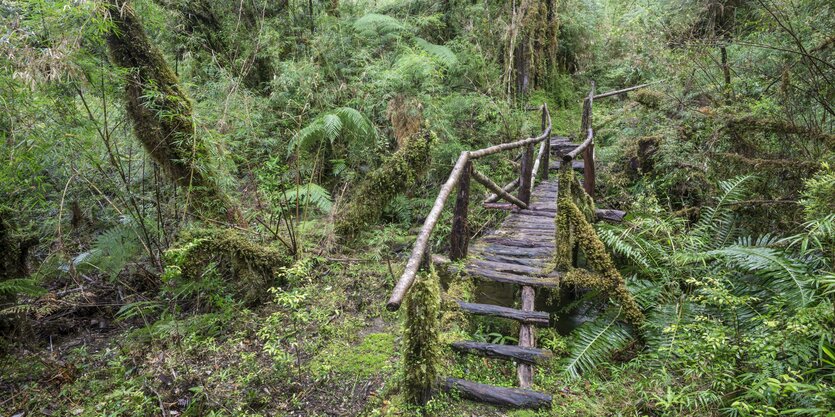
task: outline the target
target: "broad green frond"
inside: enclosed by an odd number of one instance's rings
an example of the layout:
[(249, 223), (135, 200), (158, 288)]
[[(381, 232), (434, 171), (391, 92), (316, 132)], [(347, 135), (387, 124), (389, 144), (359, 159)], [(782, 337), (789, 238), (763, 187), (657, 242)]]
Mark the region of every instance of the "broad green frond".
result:
[(341, 107), (333, 111), (340, 119), (346, 131), (345, 133), (353, 137), (351, 139), (371, 139), (377, 135), (370, 120), (357, 110), (349, 107)]
[(311, 182), (312, 183), (302, 184), (286, 191), (287, 202), (289, 206), (294, 206), (297, 204), (303, 208), (307, 208), (311, 205), (323, 213), (328, 213), (332, 210), (333, 202), (330, 193), (325, 189), (319, 185)]
[(707, 248), (719, 248), (731, 242), (736, 236), (735, 217), (729, 206), (742, 200), (748, 192), (747, 182), (755, 177), (752, 175), (743, 175), (719, 183), (723, 193), (719, 198), (715, 206), (704, 208), (701, 217), (694, 227), (691, 236), (690, 246), (695, 250), (701, 250)]
[(343, 127), (343, 124), (340, 118), (335, 114), (327, 114), (322, 117), (322, 127), (324, 134), (325, 138), (332, 144), (340, 134)]
[(9, 280), (0, 281), (0, 295), (8, 295), (21, 294), (35, 296), (43, 293), (45, 290), (39, 286), (35, 280), (29, 279), (7, 279)]
[(317, 119), (312, 122), (300, 130), (290, 141), (288, 145), (288, 156), (298, 149), (307, 149), (311, 144), (319, 142), (325, 138), (325, 132), (323, 124), (320, 119)]
[(688, 301), (683, 296), (671, 303), (660, 305), (654, 309), (647, 315), (647, 319), (644, 325), (646, 339), (648, 348), (659, 352), (660, 356), (668, 356), (675, 348), (680, 338), (681, 327), (691, 321), (699, 311), (696, 305)]
[(772, 248), (764, 247), (733, 245), (706, 253), (711, 256), (723, 257), (739, 268), (764, 279), (764, 287), (771, 290), (776, 290), (793, 295), (793, 298), (799, 299), (801, 306), (807, 304), (811, 297), (810, 288), (810, 279), (806, 267), (799, 261), (788, 257), (782, 252)]
[(431, 43), (419, 37), (418, 36), (415, 40), (416, 45), (425, 51), (438, 62), (447, 68), (451, 68), (458, 64), (458, 60), (456, 56), (448, 47)]
[(402, 31), (404, 27), (399, 20), (393, 17), (385, 15), (370, 13), (356, 20), (353, 25), (354, 29), (358, 32), (366, 36), (381, 35), (387, 35)]
[(569, 357), (564, 361), (564, 369), (572, 378), (578, 378), (580, 374), (592, 370), (599, 364), (607, 361), (613, 352), (625, 346), (632, 337), (625, 326), (618, 321), (621, 312), (619, 308), (618, 312), (605, 314), (590, 322), (584, 324), (573, 331)]

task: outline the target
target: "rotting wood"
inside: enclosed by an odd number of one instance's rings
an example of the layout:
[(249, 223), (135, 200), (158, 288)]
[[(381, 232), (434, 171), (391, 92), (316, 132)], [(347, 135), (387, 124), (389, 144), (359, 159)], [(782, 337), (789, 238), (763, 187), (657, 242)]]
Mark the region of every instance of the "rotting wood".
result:
[(553, 357), (553, 353), (549, 350), (534, 348), (527, 348), (519, 346), (487, 343), (471, 341), (460, 341), (455, 342), (450, 345), (453, 349), (459, 352), (472, 354), (492, 358), (511, 360), (531, 364), (544, 363)]
[(555, 288), (559, 287), (559, 278), (563, 275), (558, 272), (553, 272), (546, 277), (539, 277), (499, 272), (490, 269), (476, 268), (468, 268), (466, 271), (468, 275), (479, 279), (497, 282), (520, 285), (527, 285), (536, 287)]
[(521, 323), (533, 324), (545, 326), (549, 325), (549, 317), (548, 313), (529, 310), (528, 311), (487, 304), (469, 303), (461, 301), (456, 301), (461, 309), (471, 314), (491, 316), (505, 318), (517, 321)]
[[(527, 363), (521, 363), (517, 365), (517, 375), (520, 388), (527, 389), (531, 387), (533, 380), (533, 366)], [(534, 338), (534, 328), (529, 324), (523, 323), (520, 327), (518, 346), (525, 348), (533, 348), (535, 343)], [(535, 290), (529, 286), (523, 286), (521, 291), (522, 307), (522, 311), (527, 312), (532, 312), (534, 308)]]
[(551, 406), (552, 397), (550, 395), (530, 390), (514, 388), (506, 388), (477, 383), (461, 379), (451, 378), (447, 378), (444, 383), (444, 389), (447, 391), (458, 391), (462, 397), (478, 401), (504, 406), (519, 408), (529, 408), (533, 409)]
[(527, 203), (513, 196), (502, 189), (490, 179), (476, 170), (472, 170), (471, 173), (472, 177), (478, 182), (486, 187), (500, 197), (521, 208), (527, 208)]
[(610, 209), (596, 209), (595, 214), (598, 220), (602, 220), (614, 222), (622, 222), (625, 216), (626, 216), (626, 212), (618, 210)]

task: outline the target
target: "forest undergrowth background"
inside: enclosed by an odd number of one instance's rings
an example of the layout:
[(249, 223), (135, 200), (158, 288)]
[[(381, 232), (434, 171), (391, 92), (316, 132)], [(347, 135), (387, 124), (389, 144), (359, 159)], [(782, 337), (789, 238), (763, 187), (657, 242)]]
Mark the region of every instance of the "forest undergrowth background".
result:
[[(0, 415), (158, 416), (309, 415), (720, 416), (835, 415), (835, 36), (835, 9), (827, 0), (520, 0), (516, 1), (160, 0), (55, 1), (31, 0), (0, 3), (0, 329)], [(537, 332), (537, 345), (554, 351), (555, 360), (535, 373), (535, 389), (555, 395), (551, 409), (517, 412), (476, 404), (442, 393), (420, 408), (404, 399), (402, 316), (383, 308), (421, 225), (460, 152), (539, 135), (541, 103), (549, 105), (555, 132), (579, 141), (581, 100), (594, 83), (597, 93), (643, 84), (648, 87), (593, 103), (598, 171), (596, 206), (627, 211), (624, 223), (595, 225), (647, 319), (640, 327), (625, 323), (617, 302), (596, 291), (576, 291), (579, 301), (556, 312), (564, 315), (583, 304), (589, 319), (568, 335), (548, 328)], [(515, 325), (487, 319), (464, 320), (444, 304), (442, 341), (465, 339), (515, 345)], [(515, 366), (456, 355), (441, 349), (443, 374), (513, 387)], [(469, 216), (475, 236), (499, 224), (505, 213), (481, 208), (487, 189), (475, 185)], [(518, 163), (500, 154), (480, 165), (502, 184), (518, 176)], [(446, 208), (431, 241), (433, 254), (447, 251), (451, 212)], [(461, 277), (446, 277), (456, 291), (472, 296), (472, 284)]]

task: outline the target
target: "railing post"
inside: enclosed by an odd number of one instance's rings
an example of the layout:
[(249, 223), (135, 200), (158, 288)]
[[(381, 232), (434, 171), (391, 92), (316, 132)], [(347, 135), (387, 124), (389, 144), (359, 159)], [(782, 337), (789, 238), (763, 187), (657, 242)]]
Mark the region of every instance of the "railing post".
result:
[(533, 143), (524, 147), (524, 151), (521, 159), (520, 170), (520, 181), (518, 193), (518, 199), (528, 205), (530, 204), (531, 188), (534, 151)]
[[(594, 198), (595, 180), (594, 144), (594, 143), (593, 140), (583, 152), (584, 168), (584, 188), (586, 192), (590, 197)], [(581, 127), (581, 138), (586, 136), (589, 130), (592, 126), (592, 117), (593, 101), (595, 90), (595, 84), (592, 80), (591, 89), (588, 97), (584, 100)]]
[(457, 197), (453, 215), (452, 228), (450, 234), (450, 251), (449, 256), (450, 260), (455, 260), (462, 259), (467, 257), (469, 240), (468, 215), (470, 180), (472, 169), (472, 162), (468, 161), (465, 165), (462, 175), (458, 183)]
[[(550, 164), (550, 157), (551, 149), (550, 144), (551, 142), (550, 133), (549, 136), (545, 138), (545, 150), (542, 154), (540, 162), (540, 179), (544, 181), (549, 178)], [(542, 111), (541, 128), (544, 133), (547, 125), (547, 120), (546, 107), (543, 105)]]

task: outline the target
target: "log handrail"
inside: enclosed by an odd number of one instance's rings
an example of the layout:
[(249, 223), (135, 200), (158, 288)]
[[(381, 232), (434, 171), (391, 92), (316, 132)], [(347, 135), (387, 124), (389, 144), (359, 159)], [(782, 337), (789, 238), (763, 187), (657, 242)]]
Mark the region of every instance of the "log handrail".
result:
[[(399, 279), (386, 306), (391, 311), (397, 311), (412, 285), (423, 260), (426, 254), (428, 242), (433, 230), (439, 219), (447, 200), (453, 189), (459, 182), (469, 162), (499, 152), (516, 149), (550, 139), (552, 124), (547, 104), (543, 104), (540, 108), (543, 113), (543, 120), (547, 121), (542, 133), (538, 136), (473, 151), (465, 151), (461, 153), (447, 180), (441, 188), (432, 208), (422, 226), (404, 270)], [(531, 178), (531, 184), (535, 178)]]
[[(587, 135), (585, 140), (578, 146), (573, 150), (563, 156), (563, 162), (570, 162), (574, 159), (589, 146), (593, 143), (594, 137), (592, 128), (587, 129)], [(587, 164), (590, 161), (586, 161)]]

